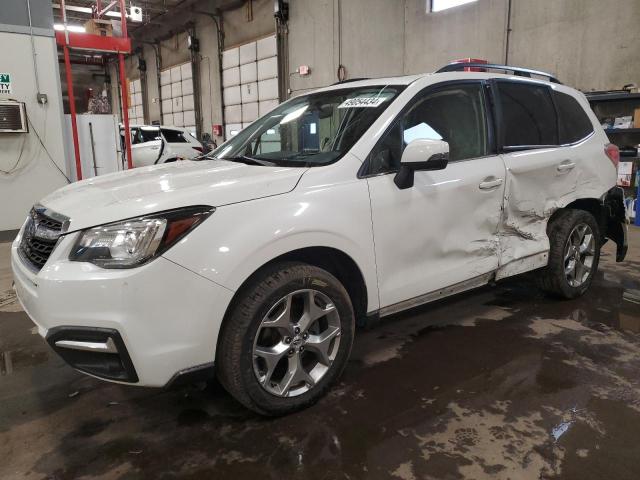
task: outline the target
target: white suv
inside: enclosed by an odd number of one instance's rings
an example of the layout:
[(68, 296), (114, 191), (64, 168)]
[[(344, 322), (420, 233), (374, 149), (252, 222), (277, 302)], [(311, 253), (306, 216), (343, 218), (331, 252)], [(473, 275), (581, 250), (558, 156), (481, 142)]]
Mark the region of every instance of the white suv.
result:
[[(266, 415), (282, 414), (308, 405), (324, 394), (346, 366), (358, 321), (384, 316), (500, 279), (537, 269), (542, 288), (560, 298), (573, 298), (586, 292), (597, 270), (601, 245), (609, 238), (617, 243), (617, 261), (626, 254), (626, 223), (620, 190), (615, 188), (617, 155), (581, 93), (556, 82), (534, 79), (545, 74), (510, 67), (486, 66), (487, 72), (463, 72), (465, 64), (450, 66), (435, 74), (343, 82), (287, 101), (214, 151), (208, 160), (153, 166), (77, 182), (50, 195), (34, 208), (11, 248), (17, 296), (47, 342), (74, 367), (93, 376), (117, 382), (158, 387), (214, 374), (232, 395), (249, 408)], [(488, 73), (498, 69), (516, 74)]]
[[(134, 167), (139, 167), (172, 162), (181, 159), (192, 159), (203, 154), (204, 148), (191, 131), (184, 127), (133, 125), (130, 127), (132, 140), (132, 162)], [(122, 128), (120, 134), (123, 140), (124, 131)]]

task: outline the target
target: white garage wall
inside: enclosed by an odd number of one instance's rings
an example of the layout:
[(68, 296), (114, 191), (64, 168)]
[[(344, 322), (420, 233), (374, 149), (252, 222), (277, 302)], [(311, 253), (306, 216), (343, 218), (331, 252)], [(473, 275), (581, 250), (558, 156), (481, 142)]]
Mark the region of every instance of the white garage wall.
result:
[(143, 100), (141, 80), (137, 79), (129, 82), (129, 120), (131, 125), (141, 125), (145, 123), (144, 116)]
[(184, 127), (195, 133), (196, 129), (195, 104), (192, 67), (190, 62), (180, 64), (160, 71), (160, 77), (162, 105), (162, 125)]
[(225, 129), (226, 139), (254, 121), (260, 116), (277, 106), (279, 101), (276, 36), (272, 35), (267, 37), (225, 50), (222, 57), (222, 76)]

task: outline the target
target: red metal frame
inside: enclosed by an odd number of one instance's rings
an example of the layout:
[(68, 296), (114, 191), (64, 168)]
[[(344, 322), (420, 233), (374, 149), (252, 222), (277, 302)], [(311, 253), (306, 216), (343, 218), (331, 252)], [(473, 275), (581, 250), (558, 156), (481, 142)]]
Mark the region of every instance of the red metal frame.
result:
[(59, 45), (66, 45), (70, 48), (76, 50), (84, 50), (100, 52), (115, 53), (123, 52), (124, 53), (131, 53), (131, 43), (130, 38), (102, 36), (76, 32), (55, 31), (56, 40)]
[[(122, 37), (105, 37), (91, 34), (70, 32), (66, 30), (67, 23), (66, 19), (65, 0), (61, 0), (60, 4), (65, 31), (56, 32), (56, 41), (63, 49), (68, 90), (75, 158), (77, 179), (82, 180), (82, 173), (76, 113), (71, 64), (69, 49), (97, 51), (101, 52), (116, 53), (118, 57), (120, 75), (122, 112), (127, 162), (128, 169), (133, 168), (132, 160), (130, 126), (128, 112), (128, 87), (126, 79), (124, 60), (124, 55), (131, 52), (131, 42), (128, 36), (126, 18), (125, 0), (118, 0), (121, 14), (122, 32)], [(97, 10), (100, 11), (101, 4), (100, 0), (96, 0)]]

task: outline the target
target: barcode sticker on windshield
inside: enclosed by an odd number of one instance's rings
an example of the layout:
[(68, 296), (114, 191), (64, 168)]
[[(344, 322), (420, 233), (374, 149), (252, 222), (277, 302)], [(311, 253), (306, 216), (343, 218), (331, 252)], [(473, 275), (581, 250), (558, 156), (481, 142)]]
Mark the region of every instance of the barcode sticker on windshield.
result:
[(359, 98), (354, 98), (348, 99), (338, 106), (338, 108), (364, 108), (377, 107), (387, 99), (384, 97), (361, 97)]

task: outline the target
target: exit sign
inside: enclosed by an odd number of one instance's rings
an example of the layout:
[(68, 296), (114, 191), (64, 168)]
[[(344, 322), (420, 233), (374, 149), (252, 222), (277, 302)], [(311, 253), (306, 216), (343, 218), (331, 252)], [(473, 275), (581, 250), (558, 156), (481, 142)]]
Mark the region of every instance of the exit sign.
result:
[(11, 94), (12, 92), (11, 75), (8, 73), (0, 73), (0, 94)]

